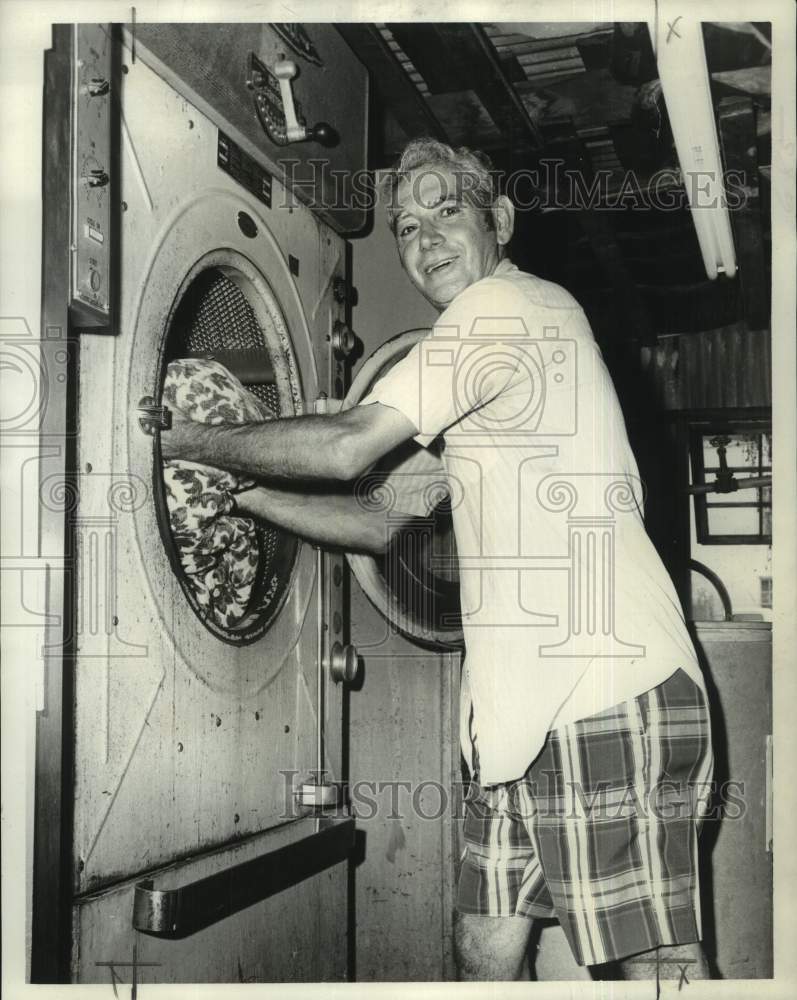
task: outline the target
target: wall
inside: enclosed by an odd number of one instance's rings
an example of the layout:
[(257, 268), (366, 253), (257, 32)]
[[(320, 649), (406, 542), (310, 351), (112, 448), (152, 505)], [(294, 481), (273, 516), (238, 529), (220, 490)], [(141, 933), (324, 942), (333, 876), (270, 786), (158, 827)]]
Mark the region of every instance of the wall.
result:
[(704, 924), (704, 944), (715, 974), (730, 980), (772, 977), (773, 866), (771, 765), (767, 747), (772, 729), (772, 625), (767, 622), (696, 622), (692, 628), (706, 678), (710, 703), (716, 794), (700, 840), (701, 888)]
[(666, 409), (757, 407), (770, 406), (772, 402), (771, 338), (769, 330), (748, 330), (742, 321), (727, 327), (690, 334), (673, 335), (660, 338), (653, 357), (653, 374), (661, 402)]

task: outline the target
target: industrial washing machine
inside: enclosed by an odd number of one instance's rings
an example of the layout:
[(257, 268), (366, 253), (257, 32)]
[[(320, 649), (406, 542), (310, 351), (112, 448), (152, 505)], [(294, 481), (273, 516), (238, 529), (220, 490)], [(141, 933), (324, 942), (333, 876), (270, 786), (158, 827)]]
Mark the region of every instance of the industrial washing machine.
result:
[(240, 375), (248, 390), (284, 417), (322, 409), (346, 390), (351, 280), (343, 234), (363, 227), (366, 209), (337, 202), (329, 178), (312, 159), (350, 175), (365, 168), (367, 81), (364, 69), (332, 26), (258, 25), (58, 25), (45, 62), (44, 355), (53, 373), (44, 431), (61, 437), (64, 446), (42, 460), (43, 532), (62, 539), (64, 559), (49, 588), (45, 710), (38, 719), (32, 973), (33, 982), (327, 981), (346, 978), (347, 860), (354, 844), (354, 824), (339, 800), (343, 747), (341, 682), (352, 676), (353, 651), (345, 646), (344, 561), (272, 528), (257, 527), (257, 567), (245, 616), (229, 625), (204, 614), (184, 575), (169, 524), (157, 430), (166, 365), (178, 357), (213, 358)]

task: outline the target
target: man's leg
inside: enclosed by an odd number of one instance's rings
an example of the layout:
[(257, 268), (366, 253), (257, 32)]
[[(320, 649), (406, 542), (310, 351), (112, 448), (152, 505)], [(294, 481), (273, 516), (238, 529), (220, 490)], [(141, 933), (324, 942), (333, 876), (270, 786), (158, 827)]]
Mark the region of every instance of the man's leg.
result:
[(682, 980), (707, 979), (711, 978), (706, 958), (700, 941), (694, 943), (664, 946), (623, 959), (620, 963), (625, 980), (656, 980), (658, 964), (658, 978)]
[(533, 922), (530, 918), (519, 916), (493, 917), (455, 912), (454, 932), (455, 952), (459, 980), (498, 981), (512, 981), (519, 979)]

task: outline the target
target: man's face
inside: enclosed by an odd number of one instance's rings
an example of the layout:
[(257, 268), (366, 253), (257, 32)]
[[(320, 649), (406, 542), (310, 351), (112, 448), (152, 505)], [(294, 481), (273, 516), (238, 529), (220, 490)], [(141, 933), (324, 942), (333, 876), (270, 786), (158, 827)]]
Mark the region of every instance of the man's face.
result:
[(499, 232), (487, 226), (488, 220), (484, 211), (468, 203), (462, 196), (462, 178), (458, 186), (456, 174), (443, 166), (419, 167), (401, 181), (396, 192), (397, 208), (395, 233), (400, 257), (407, 274), (424, 297), (439, 309), (444, 309), (458, 293), (482, 278), (491, 275), (499, 260)]

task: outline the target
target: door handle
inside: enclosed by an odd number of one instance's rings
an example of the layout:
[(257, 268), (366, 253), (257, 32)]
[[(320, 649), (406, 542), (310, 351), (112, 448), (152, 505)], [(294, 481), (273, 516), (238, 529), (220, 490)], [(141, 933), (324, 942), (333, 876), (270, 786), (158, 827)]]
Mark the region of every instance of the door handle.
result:
[(167, 939), (181, 939), (193, 933), (345, 860), (353, 850), (355, 839), (355, 822), (353, 818), (320, 817), (296, 821), (308, 832), (291, 843), (268, 850), (256, 857), (204, 878), (174, 888), (156, 889), (154, 877), (144, 880), (135, 885), (132, 924), (137, 931)]

